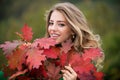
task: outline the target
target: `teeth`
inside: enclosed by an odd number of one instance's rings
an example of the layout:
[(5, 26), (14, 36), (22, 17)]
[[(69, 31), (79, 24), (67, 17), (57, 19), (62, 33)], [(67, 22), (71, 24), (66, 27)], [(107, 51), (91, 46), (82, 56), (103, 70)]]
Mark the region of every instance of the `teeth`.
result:
[(59, 35), (53, 34), (51, 35), (53, 36), (57, 36)]
[(54, 34), (50, 35), (53, 37), (58, 37), (60, 35)]

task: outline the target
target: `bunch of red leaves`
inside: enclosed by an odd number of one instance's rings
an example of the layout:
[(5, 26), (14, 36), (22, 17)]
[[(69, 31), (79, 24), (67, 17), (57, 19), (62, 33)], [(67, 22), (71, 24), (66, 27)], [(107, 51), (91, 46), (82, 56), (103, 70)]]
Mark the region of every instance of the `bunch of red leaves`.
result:
[(21, 40), (14, 40), (13, 42), (7, 41), (3, 44), (0, 45), (0, 48), (2, 48), (6, 57), (8, 61), (8, 65), (4, 65), (4, 70), (5, 76), (8, 76), (10, 80), (14, 79), (23, 80), (38, 80), (36, 79), (43, 80), (59, 80), (62, 76), (61, 70), (65, 68), (63, 67), (71, 63), (71, 67), (75, 70), (78, 75), (78, 79), (83, 80), (102, 80), (103, 74), (102, 72), (97, 72), (96, 68), (92, 62), (93, 61), (102, 56), (101, 50), (97, 48), (92, 48), (84, 50), (82, 54), (78, 52), (75, 51), (72, 44), (70, 44), (70, 40), (67, 41), (61, 44), (61, 46), (55, 46), (57, 45), (55, 41), (53, 39), (49, 38), (43, 38), (37, 39), (32, 42), (29, 42), (32, 40), (32, 36), (33, 34), (32, 29), (25, 24), (21, 31), (22, 31), (22, 34), (18, 33), (15, 33), (21, 37)]

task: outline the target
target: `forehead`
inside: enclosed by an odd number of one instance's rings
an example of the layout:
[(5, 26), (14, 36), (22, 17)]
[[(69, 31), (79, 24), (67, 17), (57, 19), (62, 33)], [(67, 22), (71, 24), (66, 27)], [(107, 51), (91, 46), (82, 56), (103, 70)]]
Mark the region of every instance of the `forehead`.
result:
[(64, 16), (60, 11), (56, 10), (55, 10), (51, 13), (50, 20), (57, 21), (66, 21), (65, 17)]

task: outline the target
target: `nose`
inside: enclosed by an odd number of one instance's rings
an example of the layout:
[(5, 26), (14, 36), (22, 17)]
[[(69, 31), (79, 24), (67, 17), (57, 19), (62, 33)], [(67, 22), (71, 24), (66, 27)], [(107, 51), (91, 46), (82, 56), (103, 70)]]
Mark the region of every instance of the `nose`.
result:
[(50, 30), (55, 31), (58, 29), (56, 24), (52, 24), (54, 25), (49, 26)]

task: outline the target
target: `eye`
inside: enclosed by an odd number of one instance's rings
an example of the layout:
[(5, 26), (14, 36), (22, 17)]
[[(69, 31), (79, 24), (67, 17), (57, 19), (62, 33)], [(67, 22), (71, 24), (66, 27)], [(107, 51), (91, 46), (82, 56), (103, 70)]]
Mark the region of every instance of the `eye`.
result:
[(53, 22), (49, 22), (49, 26), (52, 26), (54, 23)]
[(59, 22), (58, 26), (62, 27), (66, 25), (64, 23), (60, 23)]

